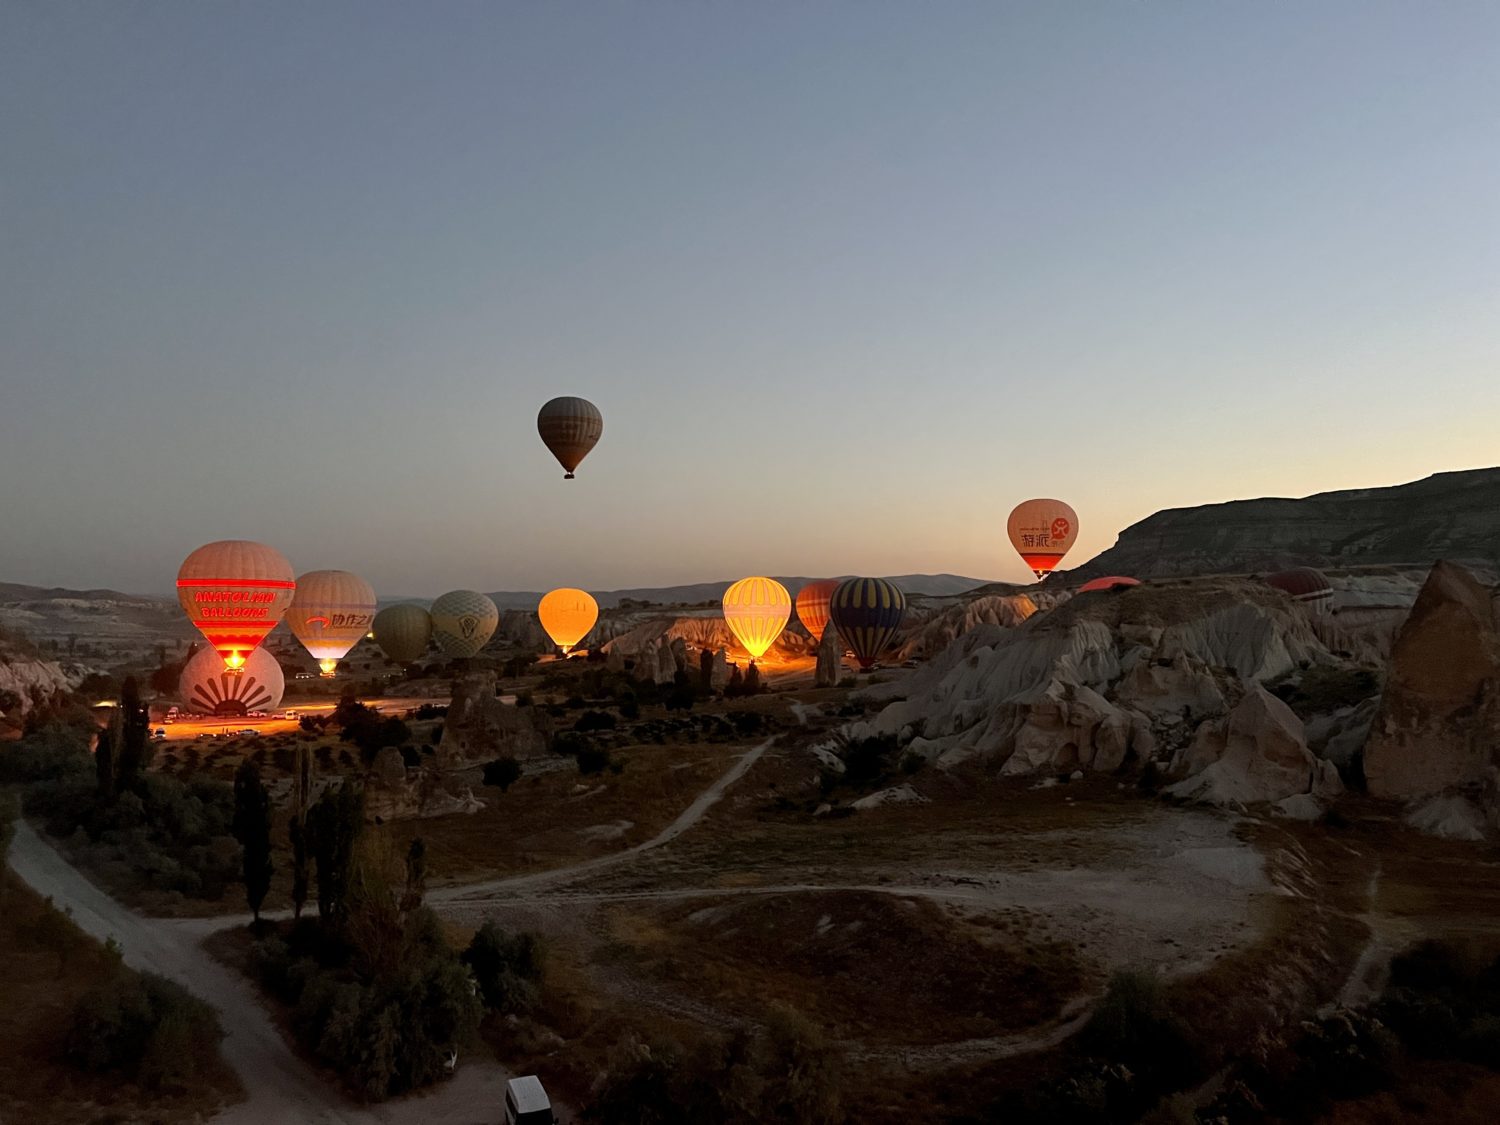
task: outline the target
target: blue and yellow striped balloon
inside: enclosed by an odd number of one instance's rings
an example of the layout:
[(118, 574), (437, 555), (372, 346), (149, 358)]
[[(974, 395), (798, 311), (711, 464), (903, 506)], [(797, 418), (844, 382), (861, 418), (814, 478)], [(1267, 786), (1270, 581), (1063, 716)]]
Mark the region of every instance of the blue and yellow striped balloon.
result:
[(849, 578), (841, 583), (833, 593), (830, 603), (830, 617), (844, 642), (854, 654), (862, 669), (869, 670), (892, 639), (904, 615), (906, 600), (902, 590), (882, 578)]

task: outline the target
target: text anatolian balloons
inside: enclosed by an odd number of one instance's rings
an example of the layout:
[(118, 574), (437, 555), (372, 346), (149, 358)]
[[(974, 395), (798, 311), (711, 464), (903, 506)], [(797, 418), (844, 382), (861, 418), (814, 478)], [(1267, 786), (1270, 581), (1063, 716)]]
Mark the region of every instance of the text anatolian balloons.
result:
[(759, 659), (782, 632), (791, 614), (792, 600), (787, 589), (774, 579), (763, 577), (748, 577), (732, 584), (723, 596), (723, 612), (728, 626), (754, 661)]
[(1008, 533), (1012, 544), (1038, 579), (1043, 578), (1056, 567), (1075, 541), (1078, 531), (1078, 516), (1068, 504), (1054, 499), (1032, 499), (1019, 504), (1011, 513), (1008, 522)]
[(904, 615), (906, 603), (904, 593), (892, 583), (882, 579), (861, 577), (845, 580), (836, 588), (830, 602), (830, 617), (842, 640), (854, 654), (862, 669), (869, 671), (892, 639)]
[(553, 642), (560, 647), (565, 655), (584, 639), (597, 621), (599, 612), (596, 600), (585, 591), (573, 588), (561, 588), (550, 591), (542, 598), (538, 606), (538, 617), (543, 628)]
[(287, 623), (292, 633), (318, 662), (324, 677), (332, 677), (338, 662), (370, 631), (376, 612), (375, 592), (369, 583), (351, 572), (340, 570), (321, 570), (307, 573), (298, 578), (296, 591), (287, 613)]
[(836, 578), (811, 582), (798, 591), (795, 602), (797, 616), (814, 640), (820, 642), (829, 621), (829, 608), (832, 595), (840, 583)]
[(190, 553), (178, 572), (177, 588), (180, 605), (220, 657), (224, 666), (234, 673), (243, 668), (249, 656), (279, 622), (293, 599), (296, 585), (291, 565), (277, 550), (263, 544), (242, 540), (224, 540), (207, 544)]
[(494, 633), (499, 621), (498, 610), (492, 601), (483, 594), (468, 590), (458, 590), (441, 595), (433, 604), (430, 611), (434, 638), (442, 652), (453, 658), (468, 658), (478, 653)]
[(411, 604), (399, 604), (385, 608), (375, 615), (373, 627), (376, 642), (388, 658), (402, 664), (412, 663), (426, 654), (433, 630), (430, 614), (424, 607)]
[(544, 443), (565, 469), (565, 479), (573, 479), (578, 465), (597, 443), (602, 435), (603, 421), (601, 413), (591, 402), (577, 397), (565, 396), (552, 399), (541, 408), (537, 421), (538, 431)]

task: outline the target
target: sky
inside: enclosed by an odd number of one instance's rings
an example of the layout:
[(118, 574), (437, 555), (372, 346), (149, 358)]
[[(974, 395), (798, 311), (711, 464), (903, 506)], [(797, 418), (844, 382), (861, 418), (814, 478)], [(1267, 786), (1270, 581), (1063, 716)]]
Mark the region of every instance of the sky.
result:
[[(1019, 581), (1028, 574), (1004, 536), (1009, 508), (1032, 495), (1068, 499), (1081, 516), (1072, 565), (1110, 546), (1122, 529), (1164, 507), (1395, 483), (1500, 460), (1500, 4), (1482, 1), (914, 3), (167, 3), (0, 0), (0, 581), (167, 593), (184, 555), (213, 538), (252, 538), (278, 546), (298, 570), (352, 568), (389, 596), (572, 585), (602, 589), (780, 574), (948, 572)], [(602, 441), (568, 483), (535, 435), (536, 409), (558, 393), (589, 397), (606, 416)]]

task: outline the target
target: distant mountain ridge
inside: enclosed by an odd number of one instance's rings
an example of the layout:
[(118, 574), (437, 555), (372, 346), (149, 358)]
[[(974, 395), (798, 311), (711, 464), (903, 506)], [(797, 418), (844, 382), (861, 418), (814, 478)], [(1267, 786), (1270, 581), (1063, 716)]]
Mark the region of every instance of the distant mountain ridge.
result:
[[(726, 580), (656, 588), (635, 588), (600, 592), (591, 590), (602, 609), (615, 608), (624, 600), (655, 603), (663, 605), (688, 605), (721, 599), (732, 582)], [(989, 584), (989, 580), (978, 579), (944, 573), (933, 575), (919, 574), (895, 576), (887, 578), (907, 594), (932, 596), (952, 596), (966, 593)], [(543, 592), (501, 591), (487, 594), (502, 609), (535, 609)], [(794, 595), (805, 585), (819, 578), (773, 576)]]
[(1122, 531), (1115, 545), (1070, 573), (1076, 579), (1117, 573), (1141, 578), (1260, 572), (1298, 566), (1428, 565), (1440, 557), (1495, 568), (1500, 565), (1500, 467), (1442, 473), (1401, 485), (1319, 493), (1299, 499), (1263, 498), (1160, 511)]

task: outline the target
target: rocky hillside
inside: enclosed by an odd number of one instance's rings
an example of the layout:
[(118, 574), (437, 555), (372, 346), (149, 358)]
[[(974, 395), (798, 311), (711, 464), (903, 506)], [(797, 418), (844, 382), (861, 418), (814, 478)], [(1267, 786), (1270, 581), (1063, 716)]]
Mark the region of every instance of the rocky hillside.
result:
[(1069, 579), (1116, 574), (1151, 577), (1262, 572), (1298, 565), (1329, 567), (1406, 564), (1426, 567), (1441, 557), (1491, 572), (1500, 567), (1500, 467), (1438, 474), (1416, 482), (1397, 486), (1322, 493), (1299, 499), (1264, 498), (1158, 512), (1122, 532), (1115, 546), (1071, 573)]

